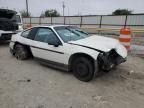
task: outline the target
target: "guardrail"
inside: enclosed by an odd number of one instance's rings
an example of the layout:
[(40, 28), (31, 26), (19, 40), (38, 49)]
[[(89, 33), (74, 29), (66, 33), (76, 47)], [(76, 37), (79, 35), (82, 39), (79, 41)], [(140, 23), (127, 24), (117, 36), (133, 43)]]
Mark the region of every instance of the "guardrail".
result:
[[(101, 32), (102, 31), (107, 31), (116, 32), (120, 32), (120, 29), (114, 28), (95, 28), (85, 27), (81, 27), (81, 29), (88, 31), (89, 30)], [(133, 33), (144, 33), (144, 29), (131, 29)]]
[[(95, 33), (101, 35), (110, 37), (118, 39), (120, 35), (120, 29), (114, 28), (93, 28), (87, 27), (89, 28), (84, 28), (82, 27), (81, 29), (86, 31), (90, 33), (94, 33), (95, 35)], [(132, 42), (131, 43), (135, 45), (140, 45), (144, 46), (144, 29), (131, 29), (132, 31)]]

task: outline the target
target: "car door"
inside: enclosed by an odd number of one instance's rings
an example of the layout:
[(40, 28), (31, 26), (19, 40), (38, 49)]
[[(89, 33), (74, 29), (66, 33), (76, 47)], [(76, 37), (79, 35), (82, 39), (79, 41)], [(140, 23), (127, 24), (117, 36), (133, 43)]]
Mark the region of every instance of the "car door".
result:
[[(34, 56), (35, 57), (37, 58), (48, 62), (52, 62), (64, 64), (64, 51), (63, 46), (60, 40), (59, 39), (53, 31), (52, 29), (44, 27), (41, 27), (37, 29), (37, 33), (36, 33), (32, 44), (34, 45), (31, 45), (31, 49)], [(52, 42), (60, 43), (59, 44), (58, 46), (51, 45), (47, 44)]]

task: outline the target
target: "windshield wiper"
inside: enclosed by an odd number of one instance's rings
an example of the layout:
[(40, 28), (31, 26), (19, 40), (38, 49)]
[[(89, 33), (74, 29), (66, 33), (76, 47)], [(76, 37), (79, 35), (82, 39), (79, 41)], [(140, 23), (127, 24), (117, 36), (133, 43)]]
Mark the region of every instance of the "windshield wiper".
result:
[(75, 30), (77, 31), (87, 35), (89, 35), (89, 34), (85, 32), (80, 30)]
[(78, 36), (79, 36), (81, 35), (75, 32), (73, 31), (75, 30), (72, 30), (66, 27), (66, 29), (70, 31)]

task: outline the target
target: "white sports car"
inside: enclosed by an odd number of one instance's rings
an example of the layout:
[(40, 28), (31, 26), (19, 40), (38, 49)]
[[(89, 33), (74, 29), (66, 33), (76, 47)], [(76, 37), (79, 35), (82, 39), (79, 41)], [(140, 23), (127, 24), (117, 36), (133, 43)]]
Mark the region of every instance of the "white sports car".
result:
[(39, 26), (30, 28), (13, 36), (10, 43), (10, 50), (13, 55), (18, 59), (25, 60), (23, 59), (28, 59), (29, 57), (33, 57), (43, 63), (45, 63), (52, 67), (61, 69), (69, 71), (72, 71), (75, 77), (82, 81), (89, 81), (93, 79), (99, 72), (99, 70), (108, 71), (119, 64), (126, 61), (127, 53), (127, 51), (124, 46), (120, 44), (118, 40), (100, 36), (96, 35), (91, 35), (83, 31), (78, 28), (73, 26), (60, 25), (54, 26), (55, 25), (51, 26)]

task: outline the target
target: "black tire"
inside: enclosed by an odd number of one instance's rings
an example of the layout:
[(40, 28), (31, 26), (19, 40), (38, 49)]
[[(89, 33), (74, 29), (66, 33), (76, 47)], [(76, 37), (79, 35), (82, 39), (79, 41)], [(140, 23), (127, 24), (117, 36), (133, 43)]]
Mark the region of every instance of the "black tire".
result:
[(27, 50), (25, 46), (18, 44), (16, 44), (14, 49), (15, 51), (15, 52), (14, 56), (18, 59), (23, 60), (28, 59), (29, 55), (29, 51)]
[(73, 73), (76, 78), (82, 81), (86, 82), (90, 81), (94, 78), (95, 74), (94, 66), (91, 61), (84, 57), (78, 57), (80, 58), (76, 58), (73, 63), (73, 68), (72, 66), (73, 70)]

